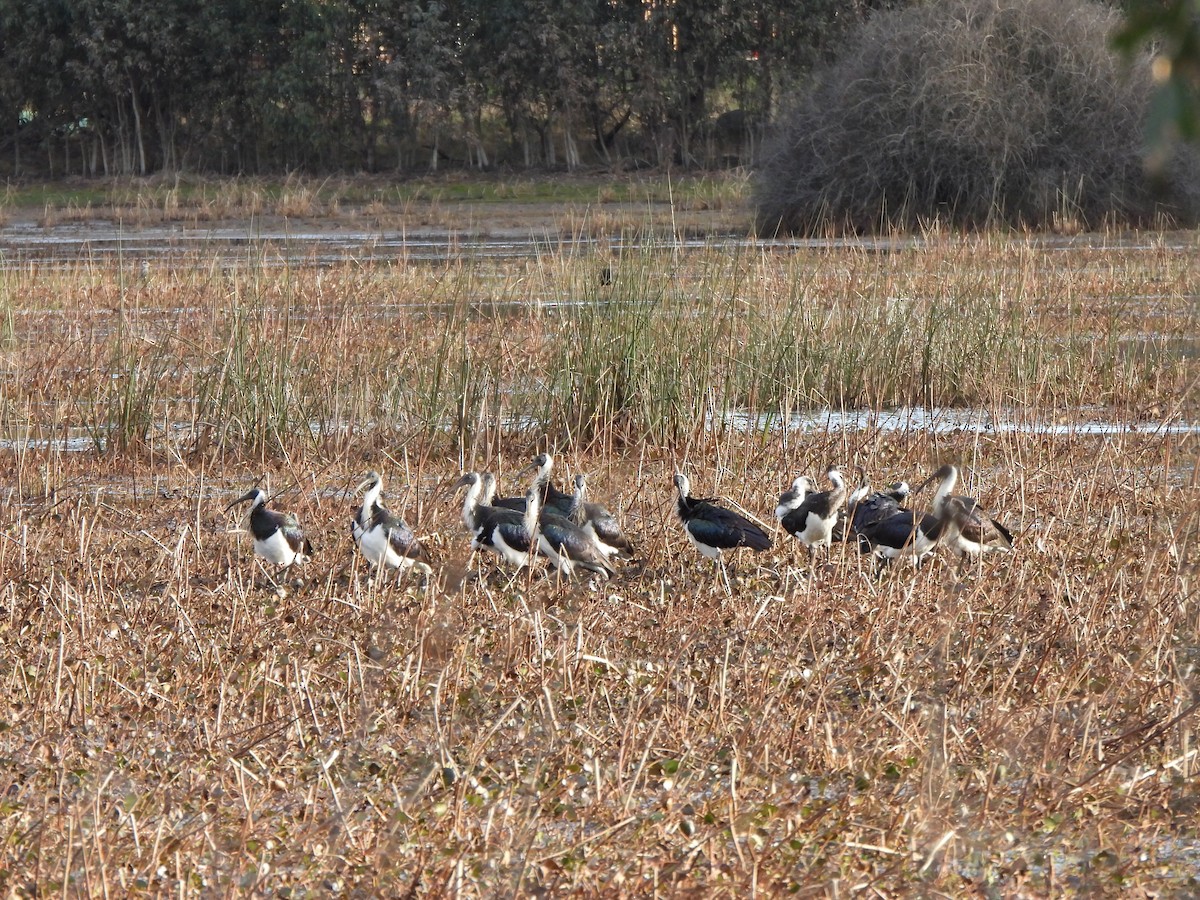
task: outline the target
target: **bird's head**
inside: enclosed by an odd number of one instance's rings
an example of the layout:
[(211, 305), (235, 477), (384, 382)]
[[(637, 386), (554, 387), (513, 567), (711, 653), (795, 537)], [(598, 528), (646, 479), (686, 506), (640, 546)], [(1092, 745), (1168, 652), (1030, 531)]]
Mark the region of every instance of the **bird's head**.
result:
[(795, 477), (792, 483), (791, 487), (794, 492), (806, 494), (816, 490), (816, 485), (814, 481), (810, 476), (802, 474)]
[(360, 493), (364, 491), (373, 488), (377, 485), (381, 485), (381, 475), (377, 472), (371, 469), (366, 475), (362, 482), (356, 487), (356, 493)]
[(957, 468), (951, 464), (944, 464), (938, 468), (935, 472), (917, 486), (911, 493), (915, 494), (919, 493), (930, 484), (935, 482), (942, 483), (948, 480), (957, 480), (958, 472)]
[(460, 477), (452, 486), (451, 490), (454, 494), (461, 490), (473, 488), (481, 483), (480, 474), (476, 472), (467, 472)]
[(685, 498), (689, 496), (690, 492), (690, 481), (687, 475), (680, 473), (676, 473), (674, 477), (674, 484), (678, 491), (681, 498)]
[(523, 477), (532, 472), (537, 472), (539, 481), (547, 479), (554, 466), (554, 460), (553, 455), (547, 452), (543, 452), (535, 456), (532, 461), (528, 464), (518, 473), (518, 477)]
[(231, 502), (225, 509), (225, 512), (240, 504), (245, 502), (250, 501), (252, 510), (265, 503), (266, 498), (262, 491), (257, 486)]

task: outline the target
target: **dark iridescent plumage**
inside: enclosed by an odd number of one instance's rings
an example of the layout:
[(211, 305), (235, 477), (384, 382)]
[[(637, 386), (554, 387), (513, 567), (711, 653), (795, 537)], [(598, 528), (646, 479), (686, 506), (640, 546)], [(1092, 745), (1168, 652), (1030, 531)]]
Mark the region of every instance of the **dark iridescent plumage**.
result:
[(674, 483), (678, 491), (677, 514), (690, 541), (700, 553), (710, 559), (720, 561), (722, 552), (742, 547), (757, 551), (763, 551), (771, 548), (771, 539), (760, 526), (734, 511), (719, 506), (716, 499), (690, 497), (690, 482), (685, 474), (675, 474)]
[(985, 511), (975, 498), (952, 494), (958, 479), (958, 468), (946, 463), (918, 487), (918, 491), (934, 480), (939, 481), (939, 486), (931, 506), (934, 515), (955, 521), (958, 532), (944, 540), (947, 546), (961, 557), (970, 555), (975, 556), (992, 551), (1011, 551), (1013, 544), (1013, 537), (1009, 529)]
[(801, 475), (793, 482), (792, 489), (781, 496), (776, 512), (782, 526), (805, 545), (811, 558), (818, 547), (830, 545), (846, 496), (846, 484), (839, 468), (833, 467), (828, 470), (827, 475), (833, 485), (833, 489), (816, 492), (812, 480)]
[(277, 566), (286, 568), (296, 563), (304, 563), (312, 556), (313, 550), (311, 543), (303, 534), (297, 519), (293, 514), (266, 509), (267, 498), (260, 489), (255, 488), (228, 504), (226, 510), (246, 501), (250, 501), (249, 523), (254, 542), (255, 553)]

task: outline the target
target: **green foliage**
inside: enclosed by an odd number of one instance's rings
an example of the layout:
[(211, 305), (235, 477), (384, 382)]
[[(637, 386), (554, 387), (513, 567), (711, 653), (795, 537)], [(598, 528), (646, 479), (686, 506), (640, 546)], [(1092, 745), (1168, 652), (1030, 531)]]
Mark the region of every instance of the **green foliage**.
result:
[(1150, 164), (1158, 172), (1169, 162), (1174, 142), (1180, 138), (1194, 142), (1200, 140), (1200, 9), (1194, 0), (1171, 0), (1153, 3), (1143, 0), (1134, 5), (1125, 24), (1113, 37), (1113, 45), (1131, 59), (1136, 59), (1145, 44), (1152, 43), (1156, 54), (1153, 70), (1156, 87), (1147, 123), (1147, 135), (1151, 148)]
[(319, 388), (315, 375), (321, 371), (304, 352), (304, 335), (293, 333), (291, 313), (252, 299), (250, 303), (231, 303), (224, 316), (227, 327), (225, 338), (203, 363), (195, 378), (197, 442), (224, 445), (239, 444), (277, 452), (292, 440), (312, 439), (320, 430), (321, 421), (309, 413), (319, 405), (327, 412), (328, 379), (322, 379), (326, 389)]
[(148, 340), (140, 340), (130, 335), (123, 322), (113, 336), (108, 369), (110, 376), (107, 387), (107, 396), (100, 398), (97, 408), (104, 411), (103, 433), (96, 435), (96, 443), (123, 453), (146, 444), (155, 424), (163, 424), (159, 417), (168, 389), (172, 355), (169, 336)]
[(0, 129), (0, 161), (13, 173), (106, 175), (188, 170), (252, 173), (268, 171), (408, 170), (449, 164), (489, 167), (498, 161), (573, 169), (586, 162), (623, 158), (689, 165), (712, 158), (713, 119), (732, 105), (744, 110), (753, 127), (765, 122), (780, 92), (867, 3), (847, 5), (826, 0), (729, 4), (716, 0), (684, 4), (621, 2), (552, 3), (547, 0), (216, 0), (28, 0), (0, 0), (0, 117), (22, 129)]

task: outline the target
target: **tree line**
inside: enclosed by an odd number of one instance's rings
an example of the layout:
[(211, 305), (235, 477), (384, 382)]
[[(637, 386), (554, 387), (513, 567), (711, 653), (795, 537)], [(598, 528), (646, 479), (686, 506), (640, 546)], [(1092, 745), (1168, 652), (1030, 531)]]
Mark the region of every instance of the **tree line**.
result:
[(775, 108), (850, 27), (887, 0), (463, 0), (0, 0), (0, 110), (8, 125), (0, 131), (0, 171), (10, 176), (137, 175), (184, 170), (230, 174), (293, 171), (424, 171), (445, 166), (574, 168), (585, 164), (712, 165), (728, 154), (740, 161)]

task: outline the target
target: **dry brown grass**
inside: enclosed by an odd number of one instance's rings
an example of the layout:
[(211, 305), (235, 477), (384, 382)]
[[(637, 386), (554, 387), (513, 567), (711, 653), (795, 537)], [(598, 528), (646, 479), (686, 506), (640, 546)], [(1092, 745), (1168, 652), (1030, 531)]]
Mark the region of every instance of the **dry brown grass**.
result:
[(607, 586), (558, 586), (548, 577), (473, 576), (457, 587), (468, 542), (441, 490), (458, 469), (439, 462), (397, 498), (434, 549), (451, 585), (379, 584), (368, 578), (345, 533), (350, 499), (328, 489), (350, 485), (362, 469), (339, 463), (282, 495), (281, 505), (299, 512), (319, 550), (300, 587), (275, 592), (254, 570), (246, 541), (219, 510), (257, 471), (240, 465), (103, 463), (80, 455), (24, 460), (0, 545), (7, 655), (4, 665), (5, 883), (19, 892), (99, 893), (256, 890), (511, 893), (541, 889), (638, 894), (696, 888), (719, 895), (871, 886), (881, 891), (1154, 890), (1192, 867), (1195, 811), (1195, 511), (1200, 505), (1190, 439), (937, 440), (866, 432), (847, 436), (840, 453), (821, 437), (778, 457), (729, 458), (720, 489), (764, 516), (791, 471), (837, 459), (870, 462), (879, 473), (913, 474), (937, 459), (971, 457), (976, 488), (1018, 532), (1018, 552), (957, 574), (949, 560), (872, 579), (868, 564), (841, 546), (810, 574), (788, 540), (762, 559), (742, 561), (732, 597), (684, 542), (669, 507), (670, 459), (579, 459), (610, 504), (623, 511), (643, 556)]
[(7, 218), (34, 221), (44, 227), (111, 222), (131, 231), (171, 224), (185, 227), (242, 226), (247, 222), (302, 222), (306, 226), (360, 227), (364, 219), (373, 227), (392, 230), (480, 231), (505, 234), (551, 233), (566, 222), (598, 235), (602, 226), (613, 231), (660, 233), (682, 230), (716, 229), (728, 233), (747, 233), (752, 215), (746, 203), (747, 177), (731, 172), (690, 177), (566, 175), (536, 179), (507, 175), (484, 176), (455, 173), (419, 178), (370, 177), (205, 178), (198, 176), (99, 179), (12, 185), (0, 198), (0, 223)]
[[(5, 337), (4, 436), (61, 437), (122, 409), (145, 410), (149, 424), (117, 450), (119, 432), (105, 431), (108, 453), (29, 447), (9, 450), (0, 536), (0, 684), (0, 884), (15, 895), (243, 894), (696, 895), (910, 893), (985, 896), (1170, 892), (1194, 875), (1196, 844), (1197, 481), (1195, 436), (1167, 434), (1096, 437), (1030, 433), (692, 432), (674, 444), (609, 435), (562, 454), (563, 465), (592, 473), (592, 492), (621, 513), (642, 553), (607, 585), (560, 585), (542, 575), (467, 574), (467, 542), (446, 487), (465, 465), (511, 473), (544, 444), (544, 434), (503, 432), (486, 397), (465, 409), (463, 432), (414, 428), (395, 404), (390, 366), (432, 377), (442, 338), (431, 301), (449, 299), (460, 343), (508, 353), (506, 372), (538, 371), (563, 333), (553, 312), (508, 308), (540, 283), (567, 297), (580, 272), (558, 259), (485, 268), (155, 269), (147, 281), (85, 266), (4, 275), (11, 326)], [(1188, 258), (1113, 250), (1072, 256), (982, 248), (976, 256), (938, 248), (909, 256), (765, 257), (734, 276), (705, 255), (695, 270), (681, 256), (666, 277), (704, 295), (735, 282), (767, 304), (792, 282), (823, 321), (867, 315), (851, 298), (972, 296), (970, 283), (1000, 288), (1055, 347), (1064, 333), (1100, 333), (1094, 352), (1069, 356), (1078, 383), (1111, 386), (1098, 416), (1179, 415), (1196, 374), (1192, 357), (1114, 377), (1103, 348), (1140, 332), (1186, 333)], [(691, 550), (673, 518), (670, 474), (686, 464), (698, 492), (723, 494), (764, 518), (794, 472), (861, 463), (880, 481), (923, 474), (950, 458), (966, 467), (967, 486), (1017, 532), (1017, 551), (959, 571), (948, 558), (874, 579), (870, 564), (840, 545), (813, 571), (786, 535), (762, 558), (741, 558), (731, 594)], [(297, 412), (275, 448), (227, 434), (196, 412), (194, 375), (222, 348), (257, 348), (226, 319), (234, 315), (295, 354), (280, 390), (362, 429), (307, 437)], [(349, 488), (372, 466), (438, 559), (435, 584), (371, 580), (348, 540)], [(265, 581), (225, 504), (266, 471), (282, 507), (298, 512), (318, 550), (297, 584), (277, 590)], [(1004, 375), (993, 399), (1043, 420), (1077, 417), (1078, 384)], [(1134, 312), (1138, 284), (1168, 298)], [(140, 380), (144, 389), (107, 394), (102, 384)], [(997, 374), (1020, 370), (1009, 357), (987, 362)], [(255, 427), (272, 427), (269, 390)], [(362, 426), (387, 413), (388, 428)]]

